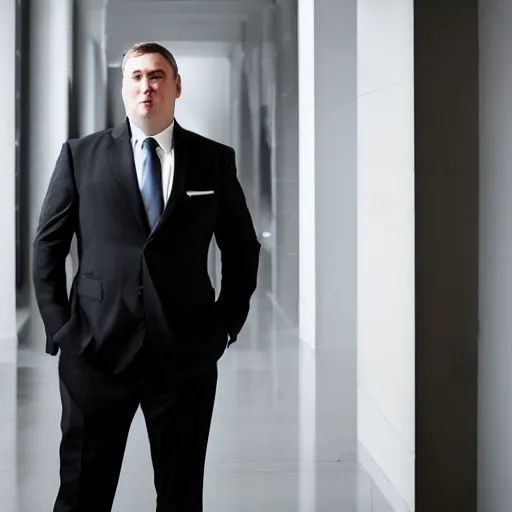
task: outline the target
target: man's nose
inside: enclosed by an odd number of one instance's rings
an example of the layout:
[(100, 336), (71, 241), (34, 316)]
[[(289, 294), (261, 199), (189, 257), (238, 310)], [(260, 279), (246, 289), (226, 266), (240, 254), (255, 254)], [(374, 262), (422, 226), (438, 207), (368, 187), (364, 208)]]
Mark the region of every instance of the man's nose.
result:
[(141, 88), (143, 92), (146, 92), (150, 90), (150, 81), (148, 77), (143, 77), (141, 80)]

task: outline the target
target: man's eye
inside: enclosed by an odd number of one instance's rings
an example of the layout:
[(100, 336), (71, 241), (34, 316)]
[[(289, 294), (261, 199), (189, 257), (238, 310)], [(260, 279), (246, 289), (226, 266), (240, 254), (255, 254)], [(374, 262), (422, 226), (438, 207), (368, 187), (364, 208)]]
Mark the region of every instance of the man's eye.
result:
[(134, 80), (139, 81), (141, 77), (141, 75), (135, 75), (133, 78)]

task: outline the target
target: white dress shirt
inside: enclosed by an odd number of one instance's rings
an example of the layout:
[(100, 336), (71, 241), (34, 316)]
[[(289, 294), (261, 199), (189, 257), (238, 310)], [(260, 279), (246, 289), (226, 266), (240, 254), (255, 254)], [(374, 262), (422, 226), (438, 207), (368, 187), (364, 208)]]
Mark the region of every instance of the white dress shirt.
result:
[[(174, 119), (168, 128), (157, 134), (152, 136), (159, 145), (156, 150), (161, 162), (162, 176), (162, 186), (164, 205), (165, 206), (169, 198), (171, 193), (174, 175), (174, 146), (173, 141)], [(142, 149), (142, 144), (147, 137), (140, 128), (130, 121), (132, 136), (131, 141), (133, 150), (135, 166), (140, 190), (141, 189), (145, 179), (143, 166), (145, 155)]]

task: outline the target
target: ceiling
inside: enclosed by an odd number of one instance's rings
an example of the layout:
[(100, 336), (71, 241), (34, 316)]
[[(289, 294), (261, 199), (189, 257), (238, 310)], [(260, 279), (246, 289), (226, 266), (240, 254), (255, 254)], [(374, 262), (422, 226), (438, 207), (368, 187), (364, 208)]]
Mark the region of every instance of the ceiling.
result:
[(138, 41), (165, 41), (173, 51), (194, 55), (229, 54), (233, 46), (243, 40), (244, 23), (263, 8), (272, 4), (274, 0), (108, 0), (106, 10), (107, 59), (110, 65), (118, 65), (125, 50)]

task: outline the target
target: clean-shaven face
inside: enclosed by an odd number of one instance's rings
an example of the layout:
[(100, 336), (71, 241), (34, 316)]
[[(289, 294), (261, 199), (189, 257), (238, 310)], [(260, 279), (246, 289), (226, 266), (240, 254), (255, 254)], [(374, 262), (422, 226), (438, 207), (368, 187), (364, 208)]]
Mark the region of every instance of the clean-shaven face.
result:
[(157, 53), (151, 53), (129, 58), (125, 65), (122, 86), (122, 95), (127, 117), (148, 134), (153, 135), (168, 127), (174, 118), (175, 100), (181, 96), (181, 79), (179, 75), (175, 78), (173, 69), (165, 57)]

